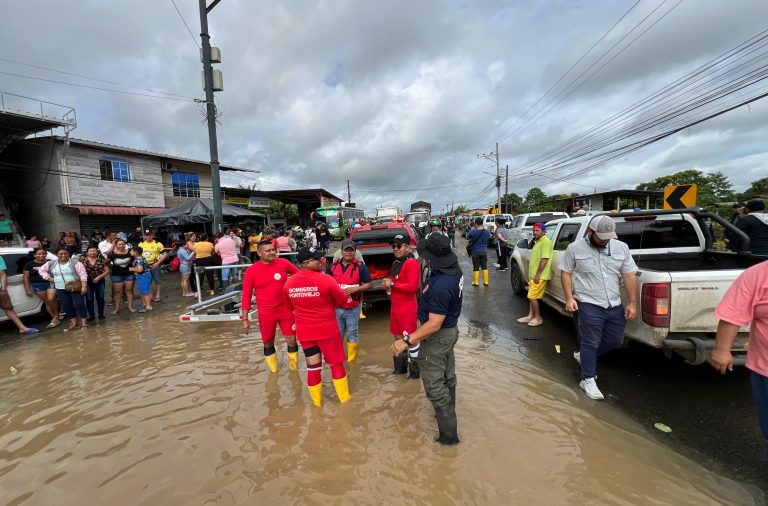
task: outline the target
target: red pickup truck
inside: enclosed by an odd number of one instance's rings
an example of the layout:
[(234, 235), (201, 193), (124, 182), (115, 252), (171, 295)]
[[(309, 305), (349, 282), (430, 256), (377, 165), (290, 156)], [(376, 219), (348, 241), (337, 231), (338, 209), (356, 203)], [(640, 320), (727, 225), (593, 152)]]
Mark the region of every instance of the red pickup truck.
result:
[(397, 235), (403, 235), (409, 238), (415, 256), (418, 256), (415, 249), (418, 241), (421, 237), (418, 231), (412, 224), (403, 222), (366, 226), (353, 229), (349, 239), (355, 242), (371, 274), (373, 281), (373, 288), (365, 294), (365, 299), (368, 303), (389, 299), (386, 291), (382, 286), (382, 281), (389, 276), (390, 269), (395, 258), (389, 241)]

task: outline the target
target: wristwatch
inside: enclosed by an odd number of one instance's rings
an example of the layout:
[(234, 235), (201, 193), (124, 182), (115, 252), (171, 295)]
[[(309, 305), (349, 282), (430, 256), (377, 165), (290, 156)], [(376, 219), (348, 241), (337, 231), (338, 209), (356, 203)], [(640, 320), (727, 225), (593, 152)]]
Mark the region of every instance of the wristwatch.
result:
[(411, 345), (410, 340), (410, 336), (405, 330), (403, 333), (403, 341), (409, 346)]

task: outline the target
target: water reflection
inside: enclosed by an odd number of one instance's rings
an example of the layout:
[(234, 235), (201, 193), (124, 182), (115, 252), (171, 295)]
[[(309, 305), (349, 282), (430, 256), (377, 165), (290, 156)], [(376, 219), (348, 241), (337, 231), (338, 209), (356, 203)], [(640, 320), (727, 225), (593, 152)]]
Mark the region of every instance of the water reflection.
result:
[[(282, 353), (280, 374), (269, 374), (262, 359), (259, 336), (240, 334), (237, 324), (186, 326), (176, 323), (174, 313), (159, 311), (142, 320), (114, 319), (72, 336), (53, 332), (35, 340), (18, 341), (0, 348), (0, 488), (4, 502), (12, 504), (79, 504), (88, 499), (114, 504), (322, 504), (341, 501), (345, 504), (462, 504), (561, 503), (666, 504), (755, 503), (763, 500), (759, 492), (723, 478), (646, 437), (642, 429), (607, 404), (590, 403), (574, 389), (558, 384), (488, 330), (464, 321), (457, 353), (459, 431), (463, 442), (454, 448), (432, 444), (437, 428), (419, 382), (388, 374), (391, 364), (385, 312), (372, 312), (361, 326), (362, 353), (349, 369), (353, 401), (342, 406), (336, 401), (327, 370), (324, 375), (325, 404), (320, 408), (312, 407), (304, 386), (305, 372), (291, 373)], [(19, 371), (14, 376), (6, 373), (12, 365)]]

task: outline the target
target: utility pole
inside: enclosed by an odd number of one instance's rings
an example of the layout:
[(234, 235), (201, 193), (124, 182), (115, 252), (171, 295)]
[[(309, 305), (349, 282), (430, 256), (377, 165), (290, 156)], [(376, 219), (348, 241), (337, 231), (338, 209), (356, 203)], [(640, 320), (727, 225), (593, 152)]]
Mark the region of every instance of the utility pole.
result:
[(216, 124), (216, 110), (214, 102), (213, 73), (211, 55), (210, 37), (208, 33), (208, 26), (207, 15), (221, 0), (214, 0), (209, 7), (206, 0), (199, 0), (202, 48), (203, 69), (206, 100), (206, 113), (209, 138), (211, 174), (213, 194), (213, 231), (217, 233), (221, 231), (223, 220), (217, 139)]
[(351, 180), (347, 179), (347, 186), (348, 196), (347, 204), (348, 206), (351, 201), (351, 194), (350, 185), (350, 181)]
[(509, 184), (508, 175), (508, 164), (506, 165), (505, 180), (505, 208), (507, 208), (504, 212), (506, 213), (510, 213), (510, 211), (508, 208), (509, 204), (508, 201), (508, 194), (509, 196), (508, 187), (508, 182)]
[(501, 185), (500, 171), (499, 160), (499, 155), (498, 142), (496, 142), (496, 151), (495, 155), (496, 161), (497, 177), (496, 175), (497, 198), (497, 209), (500, 213), (501, 203), (501, 195), (500, 191)]

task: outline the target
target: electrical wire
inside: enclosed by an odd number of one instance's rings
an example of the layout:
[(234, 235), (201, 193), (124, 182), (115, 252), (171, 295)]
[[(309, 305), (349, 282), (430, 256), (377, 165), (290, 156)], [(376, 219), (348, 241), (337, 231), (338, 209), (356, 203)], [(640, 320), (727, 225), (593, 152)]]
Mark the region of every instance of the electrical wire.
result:
[(70, 76), (124, 87), (152, 93), (158, 93), (190, 100), (194, 100), (194, 97), (189, 97), (158, 89), (144, 88), (132, 85), (93, 77), (44, 66), (0, 57), (0, 61), (6, 62), (29, 67), (52, 72)]
[(71, 86), (115, 93), (154, 98), (174, 101), (195, 102), (195, 99), (189, 98), (181, 98), (148, 94), (144, 93), (133, 92), (122, 90), (118, 90), (76, 83), (67, 82), (44, 78), (36, 77), (1, 71), (0, 70), (0, 75), (6, 75), (21, 78)]
[(174, 0), (170, 0), (177, 13), (187, 30), (191, 38), (198, 49), (201, 49), (201, 47), (190, 28), (177, 6)]

